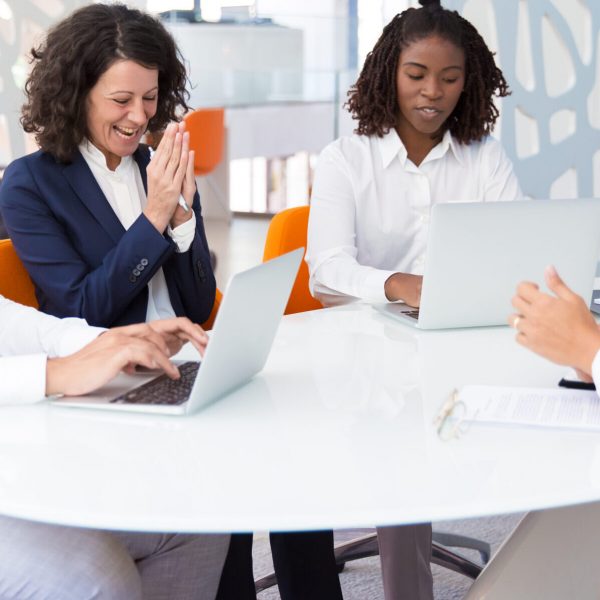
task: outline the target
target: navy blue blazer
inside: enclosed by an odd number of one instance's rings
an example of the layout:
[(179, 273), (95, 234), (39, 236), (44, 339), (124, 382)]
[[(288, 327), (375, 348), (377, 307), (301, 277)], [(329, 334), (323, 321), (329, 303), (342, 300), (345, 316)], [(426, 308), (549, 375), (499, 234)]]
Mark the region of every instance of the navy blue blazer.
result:
[[(193, 242), (187, 253), (177, 253), (175, 243), (166, 235), (161, 235), (142, 213), (126, 232), (104, 195), (82, 155), (78, 151), (71, 164), (58, 163), (49, 153), (38, 151), (15, 161), (6, 169), (0, 189), (0, 208), (9, 234), (17, 252), (33, 280), (41, 311), (61, 317), (82, 317), (93, 325), (107, 327), (145, 321), (148, 297), (148, 282), (159, 268), (163, 269), (172, 306), (178, 316), (186, 316), (200, 324), (208, 318), (213, 305), (216, 287), (197, 192), (192, 206), (196, 216), (196, 230)], [(146, 168), (150, 159), (147, 146), (141, 145), (134, 154), (146, 189)]]

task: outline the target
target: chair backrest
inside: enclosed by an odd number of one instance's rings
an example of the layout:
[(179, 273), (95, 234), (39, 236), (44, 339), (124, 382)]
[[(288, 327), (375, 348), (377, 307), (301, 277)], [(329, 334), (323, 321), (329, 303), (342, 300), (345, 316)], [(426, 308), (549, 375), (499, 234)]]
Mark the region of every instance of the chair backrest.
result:
[[(26, 270), (13, 247), (11, 240), (0, 240), (0, 294), (6, 298), (24, 305), (33, 307), (37, 309), (39, 307), (35, 293), (34, 286)], [(210, 330), (213, 326), (222, 298), (222, 293), (217, 288), (214, 303), (208, 319), (202, 326), (205, 330)]]
[(209, 316), (207, 320), (203, 323), (201, 325), (204, 330), (209, 330), (213, 328), (214, 322), (220, 306), (223, 296), (220, 290), (217, 288), (214, 302), (213, 307)]
[(24, 305), (38, 308), (38, 304), (33, 283), (21, 261), (15, 251), (10, 239), (0, 240), (0, 294), (9, 299)]
[(187, 130), (190, 134), (190, 149), (195, 151), (194, 162), (195, 175), (204, 175), (212, 172), (222, 159), (225, 135), (224, 118), (224, 108), (205, 108), (188, 113), (184, 118)]
[[(308, 220), (310, 210), (308, 206), (303, 206), (286, 209), (275, 215), (271, 221), (267, 234), (263, 258), (263, 262), (302, 247), (306, 248)], [(309, 289), (309, 274), (307, 264), (302, 261), (284, 314), (290, 314), (323, 308), (322, 304), (311, 296)]]

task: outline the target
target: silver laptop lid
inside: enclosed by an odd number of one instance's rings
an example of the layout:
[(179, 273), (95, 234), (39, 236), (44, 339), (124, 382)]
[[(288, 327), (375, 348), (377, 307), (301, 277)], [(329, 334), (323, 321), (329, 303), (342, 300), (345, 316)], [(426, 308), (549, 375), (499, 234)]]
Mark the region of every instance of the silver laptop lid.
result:
[(304, 250), (301, 248), (233, 276), (226, 290), (205, 355), (201, 364), (188, 400), (183, 404), (159, 404), (143, 402), (127, 403), (114, 403), (115, 398), (155, 379), (156, 374), (121, 374), (102, 388), (89, 395), (77, 397), (63, 397), (52, 400), (54, 404), (69, 407), (142, 412), (178, 415), (191, 413), (207, 405), (246, 382), (264, 366), (290, 293)]
[(214, 325), (209, 343), (186, 407), (187, 412), (195, 411), (244, 383), (264, 367), (293, 285), (305, 249), (301, 248), (233, 276), (228, 285)]
[(418, 327), (427, 329), (479, 326), (503, 325), (512, 310), (511, 301), (518, 283), (524, 280), (536, 282), (543, 288), (543, 270), (548, 265), (554, 265), (567, 284), (588, 302), (591, 297), (597, 261), (600, 255), (600, 199), (574, 199), (481, 203), (452, 203), (435, 205), (432, 210)]

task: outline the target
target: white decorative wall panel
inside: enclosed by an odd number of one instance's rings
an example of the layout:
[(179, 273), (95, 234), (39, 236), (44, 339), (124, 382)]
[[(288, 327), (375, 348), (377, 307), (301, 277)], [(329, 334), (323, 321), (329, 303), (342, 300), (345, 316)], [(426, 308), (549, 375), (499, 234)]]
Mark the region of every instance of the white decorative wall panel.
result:
[(512, 159), (523, 188), (528, 195), (539, 198), (552, 197), (600, 196), (600, 0), (445, 0), (445, 7), (457, 9), (475, 24), (498, 55), (498, 60), (514, 94), (502, 101), (502, 116), (498, 134)]

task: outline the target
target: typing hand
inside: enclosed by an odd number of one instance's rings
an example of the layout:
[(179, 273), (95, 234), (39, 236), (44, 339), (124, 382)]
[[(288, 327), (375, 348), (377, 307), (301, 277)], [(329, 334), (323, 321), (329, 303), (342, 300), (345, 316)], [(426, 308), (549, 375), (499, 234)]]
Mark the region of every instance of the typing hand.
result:
[(388, 300), (393, 301), (402, 300), (408, 305), (414, 307), (419, 307), (420, 302), (423, 278), (422, 276), (403, 273), (395, 273), (386, 280), (384, 290)]
[(202, 328), (185, 317), (175, 317), (177, 318), (164, 319), (122, 327), (112, 329), (104, 333), (103, 336), (124, 335), (145, 339), (153, 343), (169, 356), (177, 353), (186, 342), (190, 341), (202, 356), (204, 354), (209, 338)]
[(107, 383), (124, 369), (130, 370), (136, 365), (141, 365), (149, 369), (162, 369), (170, 378), (179, 379), (179, 370), (169, 361), (166, 351), (168, 346), (161, 336), (147, 338), (134, 336), (115, 330), (101, 335), (78, 352), (67, 357), (48, 359), (46, 370), (46, 394), (82, 395), (91, 392)]

